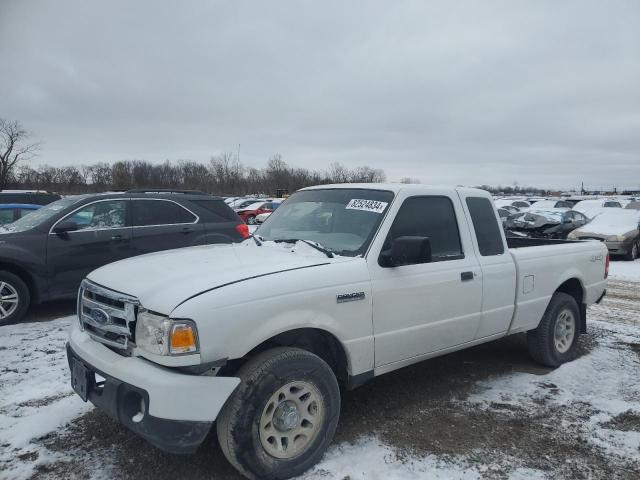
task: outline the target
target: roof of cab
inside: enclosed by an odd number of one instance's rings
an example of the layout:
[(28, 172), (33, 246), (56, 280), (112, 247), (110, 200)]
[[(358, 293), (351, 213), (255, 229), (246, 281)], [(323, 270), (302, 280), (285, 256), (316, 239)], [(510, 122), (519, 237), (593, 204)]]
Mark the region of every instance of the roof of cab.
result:
[(415, 192), (418, 193), (430, 190), (437, 190), (448, 189), (463, 192), (480, 194), (483, 196), (490, 196), (489, 192), (484, 190), (470, 187), (446, 185), (403, 184), (399, 183), (344, 183), (340, 184), (330, 184), (307, 187), (300, 190), (305, 190), (328, 189), (348, 189), (346, 188), (359, 189), (386, 190), (396, 193), (403, 191)]

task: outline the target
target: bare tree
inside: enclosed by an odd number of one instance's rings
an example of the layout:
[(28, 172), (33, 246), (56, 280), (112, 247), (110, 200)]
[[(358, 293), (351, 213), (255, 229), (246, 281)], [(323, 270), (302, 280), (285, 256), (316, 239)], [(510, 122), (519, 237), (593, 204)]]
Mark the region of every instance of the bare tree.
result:
[(40, 143), (29, 143), (28, 140), (31, 135), (22, 125), (19, 121), (12, 121), (0, 118), (0, 189), (5, 189), (7, 185), (12, 177), (17, 164), (23, 160), (28, 160), (36, 154), (40, 147)]

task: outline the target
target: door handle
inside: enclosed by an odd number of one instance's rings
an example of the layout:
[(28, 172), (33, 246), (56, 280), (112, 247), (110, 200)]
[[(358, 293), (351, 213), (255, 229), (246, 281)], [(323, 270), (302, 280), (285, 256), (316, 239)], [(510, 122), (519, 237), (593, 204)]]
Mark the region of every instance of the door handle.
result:
[(185, 227), (181, 229), (183, 234), (188, 234), (193, 232), (194, 231), (193, 228), (189, 227)]
[(117, 234), (115, 236), (114, 234), (111, 238), (112, 241), (120, 241), (124, 240), (124, 239), (123, 235)]
[(474, 279), (474, 274), (472, 271), (468, 271), (466, 272), (462, 272), (461, 275), (461, 281), (469, 281)]

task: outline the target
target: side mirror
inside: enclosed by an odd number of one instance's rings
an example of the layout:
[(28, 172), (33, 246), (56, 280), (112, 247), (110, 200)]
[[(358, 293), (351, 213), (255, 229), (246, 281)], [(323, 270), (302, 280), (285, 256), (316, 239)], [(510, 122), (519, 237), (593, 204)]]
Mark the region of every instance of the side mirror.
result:
[(78, 224), (72, 221), (66, 220), (59, 223), (54, 227), (53, 232), (57, 234), (62, 234), (74, 231), (77, 231), (79, 228)]
[(384, 267), (393, 267), (405, 265), (429, 263), (432, 261), (432, 257), (430, 241), (429, 237), (417, 236), (402, 236), (392, 240), (390, 249), (385, 250), (381, 253), (379, 261), (380, 265)]

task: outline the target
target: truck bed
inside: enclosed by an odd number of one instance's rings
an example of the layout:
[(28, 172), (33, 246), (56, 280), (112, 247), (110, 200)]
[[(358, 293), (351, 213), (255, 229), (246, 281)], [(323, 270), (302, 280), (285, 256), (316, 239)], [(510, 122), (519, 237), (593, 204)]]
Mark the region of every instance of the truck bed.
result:
[(517, 274), (516, 295), (516, 310), (510, 332), (526, 331), (537, 326), (555, 290), (566, 281), (574, 279), (566, 288), (580, 290), (583, 296), (580, 303), (587, 305), (594, 303), (601, 295), (606, 285), (605, 273), (606, 251), (600, 242), (507, 237), (507, 244), (511, 255), (515, 262)]

